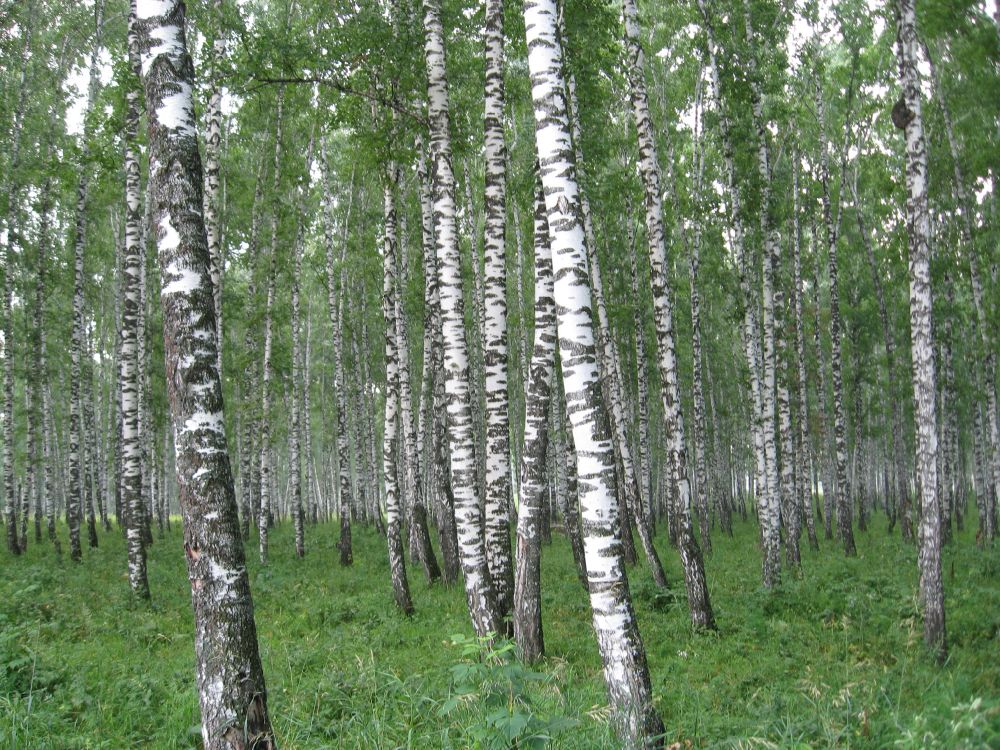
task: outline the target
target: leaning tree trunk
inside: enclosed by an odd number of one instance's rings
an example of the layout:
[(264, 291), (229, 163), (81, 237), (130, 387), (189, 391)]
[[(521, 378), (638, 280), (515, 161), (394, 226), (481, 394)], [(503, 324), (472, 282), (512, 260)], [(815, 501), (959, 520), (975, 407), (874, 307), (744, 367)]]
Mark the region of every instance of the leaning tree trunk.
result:
[(947, 646), (941, 561), (941, 536), (938, 492), (935, 369), (932, 324), (932, 300), (930, 270), (930, 215), (928, 205), (928, 161), (923, 128), (920, 82), (917, 68), (919, 56), (914, 0), (899, 0), (897, 14), (899, 63), (905, 126), (906, 182), (907, 192), (906, 211), (909, 245), (910, 315), (912, 367), (916, 429), (916, 465), (921, 503), (919, 543), (920, 596), (924, 619), (924, 640), (942, 663), (947, 655)]
[(639, 144), (639, 167), (645, 190), (647, 240), (649, 244), (649, 258), (662, 396), (674, 482), (677, 494), (678, 532), (678, 546), (684, 571), (691, 619), (696, 628), (715, 629), (714, 617), (706, 583), (702, 555), (691, 525), (691, 489), (688, 473), (683, 412), (681, 408), (677, 366), (673, 295), (668, 276), (660, 175), (654, 132), (650, 116), (644, 69), (644, 52), (641, 45), (637, 6), (634, 0), (623, 0), (626, 48), (629, 60), (629, 74), (633, 112)]
[[(546, 451), (548, 444), (548, 417), (554, 367), (556, 339), (556, 325), (553, 292), (552, 263), (545, 204), (541, 186), (537, 185), (535, 193), (535, 276), (534, 343), (525, 399), (525, 432), (520, 503), (517, 526), (517, 564), (516, 569), (513, 624), (515, 640), (525, 661), (530, 663), (539, 659), (545, 653), (541, 613), (540, 570), (541, 509), (547, 487), (546, 476)], [(563, 519), (569, 529), (570, 519)]]
[(504, 0), (487, 0), (485, 24), (485, 110), (484, 131), (485, 191), (484, 252), (485, 256), (483, 354), (486, 410), (485, 533), (487, 560), (496, 596), (497, 612), (500, 618), (507, 618), (513, 610), (514, 585), (509, 522), (511, 510), (509, 425), (505, 231), (506, 227), (506, 147), (504, 137)]
[(202, 740), (206, 750), (262, 750), (276, 747), (267, 711), (267, 701), (225, 433), (221, 377), (217, 367), (217, 341), (209, 258), (202, 215), (202, 178), (192, 97), (193, 65), (186, 49), (183, 3), (177, 0), (141, 1), (136, 24), (148, 112), (151, 173), (149, 183), (160, 264), (167, 392), (175, 441), (177, 489), (184, 523), (184, 548), (192, 594), (198, 686), (202, 720)]
[(461, 266), (456, 233), (455, 204), (455, 181), (452, 166), (449, 103), (445, 64), (445, 51), (439, 0), (423, 0), (425, 41), (424, 46), (428, 83), (428, 113), (430, 124), (430, 141), (433, 206), (441, 308), (445, 383), (449, 429), (452, 489), (454, 494), (456, 525), (469, 611), (478, 635), (499, 632), (501, 624), (481, 531), (483, 518), (476, 483), (475, 449), (469, 385), (468, 351), (465, 340)]
[(604, 665), (604, 674), (619, 733), (628, 746), (653, 746), (665, 731), (654, 705), (645, 653), (631, 601), (625, 570), (615, 483), (612, 437), (603, 407), (594, 332), (590, 313), (592, 306), (578, 184), (567, 109), (561, 43), (557, 35), (557, 9), (554, 0), (527, 0), (523, 7), (536, 127), (536, 145), (544, 190), (553, 263), (554, 288), (564, 388), (577, 451), (580, 499), (585, 533), (585, 550), (594, 626)]

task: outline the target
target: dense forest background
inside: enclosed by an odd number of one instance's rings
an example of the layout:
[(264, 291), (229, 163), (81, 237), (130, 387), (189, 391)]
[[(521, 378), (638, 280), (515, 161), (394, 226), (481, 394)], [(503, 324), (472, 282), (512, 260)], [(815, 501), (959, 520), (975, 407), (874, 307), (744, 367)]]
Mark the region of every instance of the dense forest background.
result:
[[(194, 77), (173, 63), (195, 127), (164, 124), (169, 107), (145, 108), (174, 38), (153, 20), (177, 13), (174, 3), (23, 1), (0, 3), (0, 261), (2, 309), (4, 567), (0, 686), (13, 718), (0, 737), (22, 748), (38, 654), (28, 602), (52, 585), (85, 597), (89, 576), (154, 604), (177, 609), (181, 535), (202, 506), (185, 504), (192, 478), (177, 409), (184, 357), (171, 347), (169, 294), (186, 291), (170, 256), (169, 196), (150, 171), (159, 126), (199, 148), (198, 182), (222, 400), (219, 408), (231, 499), (255, 597), (290, 597), (313, 576), (352, 576), (357, 609), (455, 612), (462, 578), (475, 634), (462, 655), (478, 690), (507, 666), (576, 648), (593, 658), (593, 639), (541, 638), (548, 611), (589, 594), (608, 694), (592, 664), (581, 695), (612, 708), (588, 718), (636, 746), (747, 731), (754, 719), (724, 729), (663, 708), (668, 691), (648, 673), (641, 627), (656, 671), (691, 638), (729, 638), (732, 620), (816, 605), (821, 628), (851, 627), (816, 600), (849, 579), (845, 598), (872, 589), (923, 635), (930, 653), (913, 651), (928, 676), (953, 664), (963, 688), (938, 696), (940, 712), (871, 728), (853, 706), (841, 735), (815, 727), (761, 732), (761, 743), (835, 745), (942, 736), (954, 706), (975, 716), (969, 747), (1000, 738), (998, 673), (977, 660), (997, 645), (996, 506), (1000, 472), (996, 369), (1000, 300), (996, 183), (1000, 157), (1000, 15), (995, 2), (645, 2), (308, 2), (192, 2), (180, 16)], [(505, 716), (530, 716), (515, 738), (581, 731), (585, 747), (611, 739), (539, 717), (585, 713), (524, 689)], [(392, 675), (469, 621), (436, 622), (393, 657)], [(544, 151), (547, 117), (567, 134), (563, 152)], [(554, 42), (558, 63), (543, 71), (529, 53)], [(913, 647), (873, 626), (886, 653)], [(357, 738), (393, 737), (404, 718)], [(959, 625), (951, 645), (944, 615), (954, 603)], [(518, 681), (562, 679), (521, 666)], [(128, 616), (164, 629), (128, 598)], [(580, 448), (585, 426), (608, 453)], [(64, 603), (48, 605), (69, 621), (81, 614)], [(359, 666), (380, 692), (385, 674)]]

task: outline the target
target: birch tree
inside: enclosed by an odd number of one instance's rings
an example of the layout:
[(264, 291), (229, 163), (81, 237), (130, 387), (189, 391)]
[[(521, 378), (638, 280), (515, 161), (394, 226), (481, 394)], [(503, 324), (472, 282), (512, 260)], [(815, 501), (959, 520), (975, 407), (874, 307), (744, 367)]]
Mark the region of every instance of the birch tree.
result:
[(937, 431), (935, 366), (932, 327), (932, 300), (930, 270), (930, 218), (928, 204), (929, 174), (918, 69), (919, 44), (914, 0), (897, 0), (897, 51), (904, 112), (906, 215), (909, 249), (910, 321), (912, 368), (916, 430), (916, 465), (921, 505), (918, 560), (920, 573), (920, 603), (923, 611), (925, 643), (941, 663), (947, 657), (947, 649), (941, 557), (941, 528), (937, 467)]
[(486, 556), (485, 545), (481, 531), (483, 516), (479, 500), (476, 476), (473, 424), (469, 386), (469, 364), (464, 328), (464, 304), (455, 215), (455, 182), (452, 164), (448, 86), (445, 65), (445, 47), (438, 0), (423, 0), (424, 24), (424, 52), (427, 71), (432, 193), (442, 326), (444, 376), (447, 405), (451, 466), (451, 484), (454, 497), (457, 535), (469, 610), (477, 633), (481, 636), (499, 631), (502, 624)]
[(206, 750), (242, 750), (276, 747), (267, 710), (267, 694), (261, 664), (226, 439), (209, 258), (203, 217), (202, 177), (193, 102), (193, 66), (186, 47), (184, 4), (173, 0), (137, 0), (136, 28), (149, 121), (150, 170), (149, 187), (161, 274), (161, 290), (168, 397), (176, 445), (176, 477), (184, 529), (184, 545), (194, 613), (198, 693), (202, 718), (202, 740)]
[(584, 542), (594, 628), (604, 664), (604, 675), (621, 738), (630, 747), (653, 747), (663, 732), (663, 724), (653, 704), (645, 652), (632, 606), (625, 570), (616, 494), (612, 437), (603, 413), (595, 337), (590, 315), (592, 304), (574, 150), (570, 135), (561, 44), (557, 34), (557, 9), (553, 0), (527, 0), (523, 8), (536, 130), (536, 147), (544, 190), (554, 277), (554, 288), (563, 384), (577, 452), (581, 510), (585, 532)]

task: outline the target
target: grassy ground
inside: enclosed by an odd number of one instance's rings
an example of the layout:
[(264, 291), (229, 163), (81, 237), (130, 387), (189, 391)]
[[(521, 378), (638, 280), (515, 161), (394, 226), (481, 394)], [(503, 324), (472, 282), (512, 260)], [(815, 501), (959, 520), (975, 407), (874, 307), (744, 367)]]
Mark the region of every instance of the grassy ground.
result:
[[(847, 561), (831, 541), (818, 553), (804, 552), (803, 575), (769, 594), (761, 590), (754, 526), (740, 525), (735, 540), (718, 538), (706, 571), (720, 632), (701, 636), (690, 631), (677, 556), (659, 539), (674, 591), (658, 593), (641, 564), (630, 577), (649, 658), (654, 690), (671, 742), (711, 748), (1000, 748), (1000, 550), (978, 551), (968, 530), (944, 553), (950, 657), (944, 668), (935, 667), (922, 648), (915, 598), (916, 550), (887, 535), (881, 518), (870, 532), (858, 535), (858, 558)], [(383, 540), (357, 529), (353, 569), (339, 568), (334, 525), (307, 529), (308, 556), (294, 560), (289, 528), (276, 530), (267, 570), (251, 561), (251, 577), (271, 710), (282, 749), (505, 747), (504, 732), (552, 736), (551, 747), (613, 748), (598, 655), (590, 626), (588, 602), (576, 578), (566, 540), (559, 535), (543, 553), (543, 612), (548, 656), (536, 673), (468, 656), (475, 648), (452, 640), (472, 633), (461, 589), (430, 587), (410, 568), (416, 615), (405, 619), (392, 606)], [(193, 665), (192, 620), (179, 528), (173, 534), (155, 544), (149, 557), (153, 605), (136, 605), (129, 596), (121, 537), (111, 533), (80, 565), (56, 564), (43, 543), (18, 560), (4, 556), (0, 565), (0, 748), (200, 748)], [(469, 692), (472, 698), (449, 700), (456, 692)]]

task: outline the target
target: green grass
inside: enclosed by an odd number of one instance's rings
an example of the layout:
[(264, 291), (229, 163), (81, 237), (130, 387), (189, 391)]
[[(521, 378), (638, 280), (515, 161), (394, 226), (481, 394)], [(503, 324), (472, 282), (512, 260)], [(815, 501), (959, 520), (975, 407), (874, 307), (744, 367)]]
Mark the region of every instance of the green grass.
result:
[[(881, 518), (868, 533), (858, 533), (858, 557), (847, 561), (831, 541), (818, 554), (804, 550), (803, 575), (770, 594), (761, 590), (755, 527), (741, 524), (733, 541), (718, 536), (706, 569), (720, 632), (692, 634), (677, 556), (658, 538), (674, 590), (659, 593), (640, 563), (630, 578), (651, 668), (654, 692), (671, 741), (716, 748), (1000, 748), (1000, 551), (976, 550), (971, 529), (960, 535), (944, 555), (950, 658), (938, 668), (924, 651), (916, 605), (916, 550), (887, 535)], [(338, 565), (334, 524), (307, 528), (308, 557), (296, 561), (287, 525), (273, 534), (270, 567), (261, 570), (252, 552), (250, 571), (272, 716), (281, 748), (458, 748), (482, 746), (488, 720), (486, 701), (465, 700), (445, 705), (470, 662), (451, 636), (472, 634), (462, 590), (425, 585), (418, 569), (409, 568), (417, 614), (403, 618), (392, 605), (384, 542), (370, 531), (355, 529), (355, 567), (345, 570)], [(196, 748), (201, 746), (193, 664), (192, 619), (179, 527), (151, 548), (149, 574), (154, 604), (138, 605), (129, 597), (121, 535), (107, 534), (81, 565), (55, 564), (47, 544), (35, 545), (19, 560), (4, 556), (0, 568), (0, 748)], [(521, 689), (522, 709), (542, 721), (577, 718), (576, 725), (555, 733), (550, 746), (565, 748), (613, 747), (597, 649), (590, 625), (588, 602), (573, 572), (568, 543), (560, 535), (543, 552), (543, 610), (547, 658)]]

